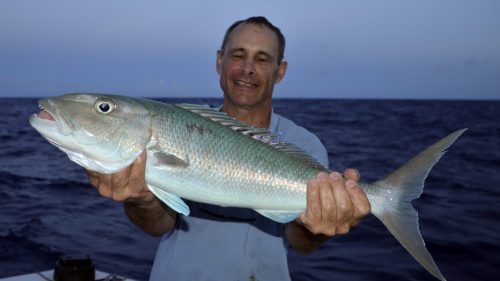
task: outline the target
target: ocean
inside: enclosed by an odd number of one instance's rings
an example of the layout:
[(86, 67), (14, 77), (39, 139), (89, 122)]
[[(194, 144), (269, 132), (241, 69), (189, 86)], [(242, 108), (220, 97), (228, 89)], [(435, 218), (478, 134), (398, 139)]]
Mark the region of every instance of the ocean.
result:
[[(306, 99), (276, 99), (274, 105), (275, 111), (293, 120), (319, 136), (329, 152), (330, 168), (341, 171), (348, 167), (358, 168), (364, 181), (373, 181), (385, 176), (426, 147), (455, 130), (469, 128), (432, 170), (426, 182), (424, 193), (414, 204), (419, 213), (420, 229), (429, 250), (447, 280), (500, 280), (500, 101), (362, 100)], [(44, 140), (28, 123), (29, 116), (38, 111), (36, 99), (1, 98), (0, 126), (0, 278), (9, 276), (52, 269), (60, 255), (83, 254), (91, 256), (99, 270), (115, 273), (139, 280), (147, 280), (154, 256), (158, 240), (143, 233), (131, 224), (126, 217), (121, 204), (99, 196), (96, 190), (90, 186), (81, 168), (72, 162), (61, 152)], [(436, 280), (421, 267), (399, 244), (378, 220), (370, 215), (347, 235), (335, 237), (324, 243), (318, 251), (305, 257), (290, 250), (289, 257), (290, 272), (293, 280), (355, 281), (396, 280)], [(170, 103), (184, 102), (217, 105), (220, 99), (162, 99)]]

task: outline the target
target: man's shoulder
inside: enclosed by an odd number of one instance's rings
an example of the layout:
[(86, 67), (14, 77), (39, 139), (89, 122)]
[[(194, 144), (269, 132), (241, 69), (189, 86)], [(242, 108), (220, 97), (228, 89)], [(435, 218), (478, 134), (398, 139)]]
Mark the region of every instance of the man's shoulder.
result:
[(317, 140), (317, 142), (321, 143), (318, 137), (307, 129), (297, 124), (293, 121), (279, 114), (273, 113), (275, 118), (277, 119), (277, 131), (282, 137), (284, 141), (292, 142), (296, 140), (304, 141)]
[(315, 135), (305, 128), (297, 124), (293, 121), (282, 115), (275, 113), (273, 113), (278, 120), (279, 127), (283, 128), (284, 129), (291, 130), (295, 131), (295, 130), (299, 131), (308, 135), (317, 136)]
[(307, 129), (297, 124), (293, 121), (283, 116), (276, 113), (273, 113), (274, 122), (277, 124), (275, 128), (276, 132), (281, 135), (281, 140), (287, 142), (292, 143), (298, 146), (308, 153), (324, 165), (328, 167), (328, 158), (326, 149), (320, 139), (314, 134)]

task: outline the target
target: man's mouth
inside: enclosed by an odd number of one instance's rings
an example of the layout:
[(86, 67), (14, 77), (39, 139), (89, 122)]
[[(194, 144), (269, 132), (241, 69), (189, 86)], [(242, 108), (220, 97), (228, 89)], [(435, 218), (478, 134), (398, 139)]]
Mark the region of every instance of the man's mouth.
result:
[(258, 86), (259, 85), (249, 82), (248, 82), (241, 80), (233, 80), (234, 85), (239, 86), (237, 87), (250, 88), (257, 88)]

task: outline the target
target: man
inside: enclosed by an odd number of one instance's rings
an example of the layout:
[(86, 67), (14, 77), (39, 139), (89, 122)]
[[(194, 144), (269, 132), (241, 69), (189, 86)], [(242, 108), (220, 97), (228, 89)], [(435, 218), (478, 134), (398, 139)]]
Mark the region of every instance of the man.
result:
[[(359, 176), (355, 170), (346, 170), (343, 178), (337, 171), (330, 174), (321, 173), (309, 181), (307, 187), (307, 210), (294, 221), (283, 226), (260, 215), (252, 210), (235, 208), (226, 208), (193, 202), (188, 203), (191, 210), (190, 217), (181, 216), (159, 201), (147, 188), (144, 177), (147, 154), (143, 153), (129, 168), (112, 175), (104, 175), (87, 171), (90, 181), (102, 195), (124, 203), (125, 210), (131, 221), (148, 233), (162, 237), (149, 280), (290, 280), (286, 258), (288, 245), (303, 253), (310, 253), (329, 237), (346, 233), (370, 211), (370, 205), (364, 193), (357, 184)], [(224, 94), (223, 106), (219, 109), (242, 122), (281, 133), (282, 140), (296, 144), (327, 167), (328, 163), (326, 151), (317, 137), (287, 119), (272, 112), (272, 96), (274, 85), (282, 81), (287, 69), (287, 62), (283, 60), (285, 40), (280, 30), (262, 17), (253, 17), (246, 20), (236, 22), (227, 31), (221, 48), (217, 53), (216, 69), (220, 76), (220, 84)]]

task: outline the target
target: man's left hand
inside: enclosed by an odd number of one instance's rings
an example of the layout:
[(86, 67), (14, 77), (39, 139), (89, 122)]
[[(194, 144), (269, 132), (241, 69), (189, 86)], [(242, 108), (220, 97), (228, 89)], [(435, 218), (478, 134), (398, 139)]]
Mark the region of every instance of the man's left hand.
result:
[(361, 219), (370, 213), (370, 204), (364, 191), (359, 187), (358, 182), (360, 177), (356, 170), (348, 169), (344, 173), (344, 178), (339, 172), (333, 172), (329, 174), (323, 173), (319, 173), (316, 178), (309, 181), (307, 185), (307, 210), (297, 218), (296, 222), (301, 224), (313, 234), (329, 237), (340, 234), (347, 234), (353, 226), (360, 222)]

